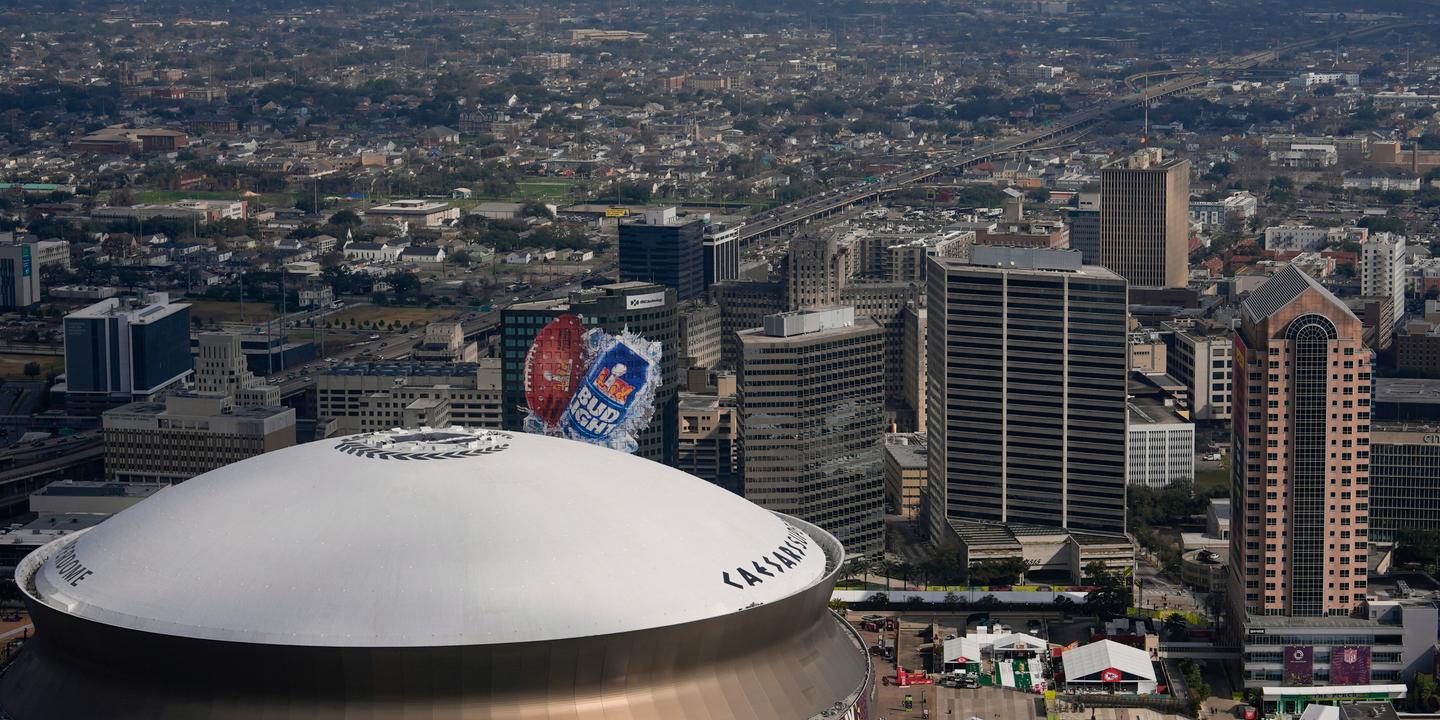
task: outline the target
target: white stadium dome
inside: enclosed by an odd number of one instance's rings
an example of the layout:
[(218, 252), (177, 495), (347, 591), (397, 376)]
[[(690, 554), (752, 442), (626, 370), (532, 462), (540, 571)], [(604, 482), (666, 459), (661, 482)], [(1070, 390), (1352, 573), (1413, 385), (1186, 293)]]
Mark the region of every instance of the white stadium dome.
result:
[(382, 720), (421, 717), (444, 720), (868, 720), (875, 678), (861, 637), (827, 608), (845, 552), (837, 539), (814, 524), (771, 512), (689, 474), (610, 449), (542, 436), (457, 428), (384, 431), (311, 443), (253, 457), (168, 488), (94, 527), (45, 544), (18, 563), (16, 578), (37, 631), (0, 676), (0, 718), (7, 720), (104, 717), (203, 720)]
[(619, 633), (708, 619), (779, 600), (815, 585), (827, 572), (827, 556), (816, 539), (794, 524), (720, 488), (668, 467), (600, 447), (535, 435), (454, 429), (398, 430), (300, 445), (234, 464), (174, 486), (82, 534), (46, 560), (33, 579), (43, 602), (76, 617), (132, 630), (209, 640), (336, 647), (426, 647), (553, 640)]

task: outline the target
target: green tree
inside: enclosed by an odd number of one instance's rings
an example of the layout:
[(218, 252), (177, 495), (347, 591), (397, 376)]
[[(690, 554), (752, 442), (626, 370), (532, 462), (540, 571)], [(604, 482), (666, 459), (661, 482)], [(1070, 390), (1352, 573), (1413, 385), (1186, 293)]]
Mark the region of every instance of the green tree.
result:
[(1123, 615), (1131, 605), (1133, 595), (1129, 579), (1107, 569), (1098, 561), (1093, 561), (1085, 567), (1086, 582), (1093, 587), (1087, 597), (1087, 604), (1094, 610), (1102, 615), (1113, 616)]
[(1184, 676), (1188, 691), (1188, 699), (1193, 714), (1197, 715), (1205, 699), (1209, 698), (1212, 692), (1210, 685), (1204, 679), (1199, 664), (1188, 658), (1180, 660), (1179, 666)]
[(527, 200), (523, 205), (521, 211), (522, 216), (529, 217), (536, 217), (546, 219), (554, 219), (554, 214), (546, 204), (537, 200)]
[(43, 369), (39, 363), (34, 361), (25, 363), (23, 369), (24, 375), (28, 378), (34, 378), (39, 376)]
[(1183, 615), (1179, 613), (1172, 613), (1165, 618), (1162, 628), (1168, 639), (1173, 642), (1183, 641), (1185, 638), (1188, 624)]
[(313, 214), (318, 213), (321, 209), (321, 204), (315, 197), (314, 193), (308, 193), (300, 192), (293, 206), (308, 214)]
[(343, 209), (333, 214), (328, 220), (328, 224), (332, 226), (354, 228), (361, 226), (363, 222), (362, 218), (355, 211), (348, 209)]
[(1390, 232), (1403, 235), (1406, 231), (1406, 223), (1401, 219), (1393, 215), (1386, 215), (1384, 216), (1371, 216), (1361, 219), (1358, 225), (1369, 229), (1373, 232)]
[(1437, 685), (1435, 674), (1417, 673), (1410, 679), (1407, 697), (1412, 712), (1423, 713), (1433, 713), (1440, 709), (1440, 689)]

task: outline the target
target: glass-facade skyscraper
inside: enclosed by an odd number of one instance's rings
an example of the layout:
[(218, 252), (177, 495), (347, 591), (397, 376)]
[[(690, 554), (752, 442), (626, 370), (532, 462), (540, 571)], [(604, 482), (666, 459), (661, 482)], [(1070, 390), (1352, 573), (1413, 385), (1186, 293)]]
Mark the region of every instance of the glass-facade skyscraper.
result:
[(683, 220), (677, 217), (674, 207), (647, 211), (642, 219), (620, 223), (618, 234), (619, 275), (620, 281), (652, 282), (674, 289), (680, 302), (703, 296), (707, 285), (705, 274), (706, 251), (703, 222), (699, 219)]

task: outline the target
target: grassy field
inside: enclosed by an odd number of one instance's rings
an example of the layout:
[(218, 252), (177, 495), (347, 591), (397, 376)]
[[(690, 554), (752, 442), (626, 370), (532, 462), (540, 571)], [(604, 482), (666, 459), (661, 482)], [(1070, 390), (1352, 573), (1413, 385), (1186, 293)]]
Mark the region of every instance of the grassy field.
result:
[(524, 179), (516, 181), (517, 189), (515, 195), (519, 198), (526, 198), (560, 200), (568, 199), (573, 182), (565, 179), (550, 179)]
[(1222, 489), (1229, 488), (1231, 483), (1230, 474), (1230, 457), (1227, 452), (1219, 468), (1209, 468), (1197, 470), (1195, 482), (1196, 491), (1203, 495), (1209, 495), (1209, 490), (1218, 488)]
[[(190, 312), (192, 318), (199, 318), (204, 322), (241, 322), (240, 302), (201, 300), (186, 300), (191, 305)], [(244, 308), (244, 321), (249, 322), (259, 322), (279, 316), (268, 303), (245, 303)]]
[[(64, 373), (64, 360), (63, 356), (45, 355), (30, 355), (5, 353), (0, 355), (0, 379), (9, 380), (45, 380), (49, 375)], [(25, 375), (24, 368), (30, 362), (38, 363), (41, 367), (41, 373), (33, 379)]]
[(432, 309), (411, 307), (365, 305), (346, 309), (338, 313), (326, 317), (332, 327), (348, 327), (353, 318), (357, 326), (372, 325), (378, 322), (391, 323), (395, 322), (415, 326), (452, 318), (462, 313), (465, 309), (460, 307), (436, 308)]

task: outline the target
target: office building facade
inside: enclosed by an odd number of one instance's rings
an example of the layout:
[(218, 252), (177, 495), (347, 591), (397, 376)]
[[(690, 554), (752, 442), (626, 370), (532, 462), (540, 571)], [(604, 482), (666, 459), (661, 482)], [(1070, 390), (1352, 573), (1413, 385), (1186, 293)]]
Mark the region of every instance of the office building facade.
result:
[(1165, 157), (1159, 148), (1147, 148), (1101, 170), (1100, 264), (1125, 278), (1132, 288), (1184, 288), (1188, 283), (1190, 162), (1186, 160)]
[(745, 494), (739, 468), (739, 421), (736, 395), (737, 389), (736, 376), (729, 373), (717, 374), (712, 392), (680, 392), (678, 402), (678, 442), (676, 468), (701, 478), (738, 495)]
[(721, 308), (717, 305), (694, 301), (681, 305), (678, 315), (678, 335), (680, 346), (678, 350), (682, 373), (691, 368), (703, 368), (710, 369), (719, 367), (721, 359), (722, 325)]
[(864, 281), (847, 284), (839, 293), (841, 306), (853, 307), (857, 317), (869, 317), (882, 326), (885, 332), (884, 355), (884, 394), (888, 417), (892, 419), (902, 414), (905, 407), (904, 372), (904, 314), (905, 308), (924, 303), (924, 285), (917, 282)]
[(718, 284), (711, 289), (712, 298), (721, 311), (721, 357), (719, 367), (733, 370), (738, 366), (740, 351), (738, 333), (743, 330), (760, 327), (765, 316), (786, 311), (786, 283), (778, 280), (763, 281), (727, 281)]
[(895, 433), (885, 435), (884, 452), (885, 498), (887, 511), (913, 521), (920, 522), (923, 508), (928, 497), (928, 468), (924, 433)]
[(1288, 265), (1251, 294), (1241, 306), (1242, 325), (1236, 337), (1236, 402), (1233, 422), (1231, 570), (1230, 598), (1238, 616), (1320, 617), (1353, 615), (1365, 600), (1367, 580), (1371, 351), (1363, 344), (1361, 323), (1340, 300), (1294, 265)]
[(1082, 253), (1082, 264), (1099, 264), (1101, 224), (1099, 209), (1089, 210), (1076, 209), (1070, 210), (1067, 214), (1070, 227), (1069, 240), (1069, 247)]
[(786, 285), (787, 309), (793, 311), (821, 308), (835, 307), (843, 303), (839, 293), (850, 275), (839, 267), (840, 255), (836, 237), (831, 233), (797, 236), (791, 239), (787, 256)]
[(930, 489), (930, 532), (933, 542), (944, 542), (950, 533), (947, 520), (1013, 523), (1113, 532), (1125, 527), (1127, 391), (1127, 288), (1124, 279), (1104, 268), (1082, 265), (1077, 251), (977, 246), (970, 262), (933, 260), (928, 276), (927, 325), (927, 427)]
[(36, 243), (24, 242), (16, 242), (7, 244), (0, 244), (0, 308), (10, 309), (31, 307), (39, 302), (41, 297), (40, 267)]
[(142, 402), (128, 404), (102, 413), (102, 425), (105, 441), (106, 478), (113, 481), (178, 483), (234, 462), (296, 444), (296, 418), (294, 409), (282, 407), (236, 407), (229, 397), (216, 394), (187, 393), (169, 395), (163, 403)]
[(338, 434), (384, 430), (396, 427), (443, 426), (457, 425), (469, 428), (499, 429), (502, 424), (501, 368), (499, 359), (485, 358), (475, 362), (454, 363), (394, 361), (336, 364), (316, 379), (317, 416), (335, 420)]
[(622, 282), (640, 282), (660, 284), (675, 290), (678, 302), (703, 296), (706, 286), (704, 274), (705, 251), (704, 240), (704, 224), (700, 219), (680, 220), (674, 208), (647, 209), (642, 218), (620, 223), (618, 235), (619, 277)]
[(740, 265), (740, 249), (739, 226), (727, 226), (720, 224), (709, 224), (704, 227), (703, 240), (703, 286), (707, 289), (717, 283), (738, 278)]
[(1178, 416), (1173, 409), (1146, 398), (1135, 398), (1130, 404), (1129, 411), (1127, 467), (1128, 482), (1131, 486), (1157, 488), (1193, 482), (1195, 465), (1195, 425)]
[(1381, 543), (1394, 542), (1407, 530), (1440, 531), (1440, 426), (1398, 423), (1377, 423), (1372, 425), (1370, 452), (1369, 536), (1371, 542)]
[(281, 404), (281, 392), (278, 386), (268, 384), (249, 370), (240, 336), (226, 333), (201, 333), (196, 339), (194, 362), (194, 388), (197, 392), (221, 395), (232, 398), (238, 407), (277, 406)]
[(847, 553), (868, 555), (883, 551), (883, 475), (881, 447), (883, 428), (883, 331), (872, 319), (856, 317), (851, 307), (768, 315), (762, 327), (740, 332), (742, 352), (738, 384), (741, 460), (745, 497), (765, 508), (799, 517), (829, 530), (845, 545)]
[[(1406, 237), (1387, 233), (1376, 233), (1361, 243), (1360, 264), (1361, 295), (1383, 300), (1382, 307), (1388, 306), (1390, 316), (1384, 325), (1391, 326), (1405, 315), (1406, 265)], [(1387, 347), (1388, 343), (1378, 343), (1376, 347)]]
[(925, 433), (927, 389), (926, 350), (927, 313), (924, 307), (912, 305), (905, 309), (902, 315), (903, 334), (902, 365), (903, 398), (907, 416), (897, 420), (907, 431)]
[(1169, 375), (1187, 387), (1190, 406), (1190, 418), (1198, 422), (1228, 422), (1232, 416), (1233, 334), (1228, 327), (1202, 321), (1180, 320), (1161, 324), (1167, 342), (1166, 367)]
[(189, 305), (170, 302), (165, 293), (152, 293), (143, 303), (130, 298), (109, 298), (66, 316), (64, 320), (65, 341), (66, 401), (72, 412), (98, 413), (101, 409), (135, 401), (150, 400), (184, 380), (192, 371), (189, 336)]
[(662, 356), (661, 385), (656, 389), (652, 421), (637, 436), (639, 456), (670, 465), (674, 464), (677, 445), (678, 409), (677, 401), (680, 382), (678, 310), (675, 290), (656, 283), (622, 282), (570, 293), (568, 298), (519, 303), (501, 310), (501, 327), (503, 423), (505, 429), (520, 430), (523, 426), (525, 398), (524, 372), (526, 357), (535, 338), (550, 321), (561, 315), (572, 314), (579, 317), (585, 328), (598, 328), (612, 334), (628, 331), (661, 344)]

